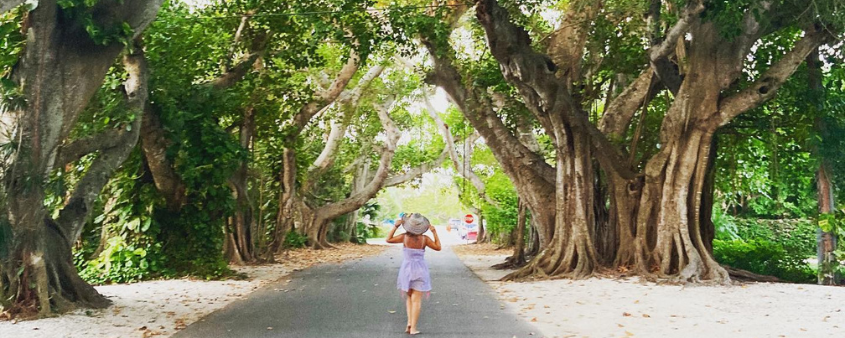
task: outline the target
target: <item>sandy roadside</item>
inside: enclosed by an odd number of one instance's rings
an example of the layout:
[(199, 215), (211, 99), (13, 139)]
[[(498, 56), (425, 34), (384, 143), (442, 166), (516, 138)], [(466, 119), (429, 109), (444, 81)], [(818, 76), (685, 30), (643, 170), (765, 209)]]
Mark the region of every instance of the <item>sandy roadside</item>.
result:
[(31, 338), (85, 337), (92, 338), (168, 337), (177, 331), (235, 300), (244, 298), (253, 291), (269, 283), (282, 280), (291, 272), (317, 264), (342, 262), (378, 254), (384, 251), (387, 246), (344, 244), (337, 250), (316, 251), (307, 249), (290, 251), (287, 257), (279, 257), (280, 264), (239, 267), (232, 268), (247, 275), (247, 280), (206, 281), (185, 279), (153, 281), (129, 284), (98, 286), (97, 290), (115, 302), (110, 308), (102, 310), (79, 310), (54, 318), (20, 322), (0, 321), (0, 337)]
[(640, 282), (637, 278), (619, 280), (598, 278), (576, 281), (566, 280), (538, 281), (518, 283), (496, 281), (508, 272), (493, 270), (489, 266), (503, 261), (511, 252), (503, 250), (495, 251), (491, 245), (480, 245), (454, 248), (466, 265), (495, 289), (501, 302), (517, 308), (519, 316), (536, 325), (544, 337), (795, 337), (845, 337), (845, 288), (808, 285), (756, 283), (726, 286), (697, 286), (661, 285)]

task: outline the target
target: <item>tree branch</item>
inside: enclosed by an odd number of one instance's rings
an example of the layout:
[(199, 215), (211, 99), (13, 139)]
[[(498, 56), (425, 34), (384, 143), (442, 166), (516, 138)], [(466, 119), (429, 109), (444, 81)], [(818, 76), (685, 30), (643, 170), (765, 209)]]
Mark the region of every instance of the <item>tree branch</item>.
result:
[(147, 80), (148, 74), (146, 60), (141, 46), (136, 46), (133, 52), (124, 57), (123, 64), (129, 76), (124, 85), (127, 107), (136, 113), (136, 119), (132, 123), (131, 131), (124, 133), (117, 145), (109, 148), (101, 149), (99, 155), (76, 186), (66, 204), (60, 212), (56, 222), (70, 241), (75, 241), (80, 235), (83, 227), (92, 210), (92, 205), (99, 195), (102, 189), (108, 182), (112, 174), (127, 158), (138, 141), (142, 119), (148, 95)]
[(213, 90), (221, 90), (230, 88), (244, 78), (257, 62), (266, 52), (268, 45), (269, 37), (269, 33), (265, 32), (256, 37), (252, 43), (251, 50), (248, 55), (236, 65), (218, 77), (210, 81), (209, 84)]
[(591, 138), (590, 144), (603, 167), (613, 170), (626, 179), (634, 178), (638, 175), (625, 165), (624, 158), (617, 148), (592, 124), (568, 91), (567, 87), (560, 83), (554, 74), (555, 67), (550, 64), (549, 58), (533, 50), (530, 37), (524, 29), (510, 22), (509, 13), (494, 0), (480, 0), (476, 8), (476, 15), (485, 31), (491, 53), (498, 61), (505, 79), (514, 84), (522, 95), (529, 109), (536, 112), (535, 116), (557, 114), (576, 132), (583, 132)]
[(639, 107), (645, 102), (654, 74), (651, 69), (646, 69), (627, 87), (612, 101), (603, 114), (599, 124), (599, 130), (612, 139), (621, 139), (625, 134), (634, 115)]
[(385, 104), (380, 105), (376, 105), (376, 110), (387, 137), (381, 155), (379, 166), (372, 180), (368, 183), (359, 191), (344, 200), (327, 204), (319, 208), (316, 212), (322, 219), (333, 219), (341, 215), (357, 210), (378, 193), (381, 189), (389, 173), (389, 168), (395, 154), (396, 147), (400, 136), (399, 131), (389, 114), (389, 110), (393, 103), (393, 98), (389, 98)]
[(263, 52), (254, 52), (247, 55), (247, 57), (225, 73), (214, 79), (209, 82), (210, 87), (214, 90), (222, 90), (227, 89), (233, 86), (246, 76), (246, 75), (253, 67), (256, 61), (262, 56)]
[(544, 182), (545, 186), (554, 185), (555, 169), (547, 163), (543, 157), (527, 148), (507, 128), (493, 110), (491, 103), (480, 95), (471, 90), (464, 88), (461, 77), (449, 58), (436, 50), (435, 44), (423, 39), (434, 65), (433, 71), (426, 76), (426, 81), (444, 89), (451, 100), (482, 136), (507, 174), (513, 178), (523, 178), (529, 181)]
[(345, 88), (360, 66), (360, 60), (358, 54), (352, 51), (347, 62), (338, 74), (332, 83), (328, 88), (317, 93), (314, 99), (303, 106), (300, 110), (291, 120), (291, 125), (292, 129), (287, 138), (288, 143), (292, 143), (314, 116), (336, 100)]
[(78, 160), (84, 156), (102, 149), (108, 149), (117, 146), (122, 142), (124, 134), (131, 133), (124, 128), (118, 129), (108, 129), (97, 134), (75, 140), (68, 144), (61, 146), (56, 165), (57, 166), (64, 166), (70, 163)]
[(683, 12), (675, 24), (668, 32), (661, 43), (658, 44), (651, 47), (649, 53), (650, 60), (654, 61), (668, 56), (674, 51), (676, 43), (681, 36), (687, 32), (691, 24), (705, 8), (703, 4), (702, 0), (696, 0), (692, 1), (689, 1)]
[(589, 30), (589, 25), (599, 13), (602, 0), (579, 0), (570, 2), (559, 27), (549, 37), (549, 44), (546, 52), (557, 67), (557, 72), (558, 79), (566, 76), (569, 83), (580, 80), (581, 76), (581, 64)]
[(383, 187), (391, 187), (401, 185), (419, 177), (435, 168), (442, 166), (448, 156), (448, 151), (445, 147), (438, 158), (431, 162), (425, 162), (415, 167), (405, 171), (401, 174), (390, 176), (385, 180)]
[(832, 36), (826, 32), (808, 32), (802, 39), (798, 41), (792, 49), (762, 74), (758, 80), (742, 91), (721, 100), (719, 108), (714, 117), (719, 126), (723, 126), (730, 122), (733, 118), (746, 111), (756, 107), (774, 96), (777, 91), (795, 71), (807, 56), (820, 45), (833, 40)]
[(369, 88), (370, 84), (383, 73), (386, 67), (380, 64), (370, 68), (367, 73), (363, 75), (354, 88), (344, 90), (337, 99), (339, 104), (357, 107), (359, 101), (364, 91)]
[(144, 113), (141, 126), (141, 147), (146, 160), (147, 165), (151, 173), (157, 190), (163, 195), (170, 210), (178, 210), (185, 202), (185, 198), (184, 193), (186, 188), (180, 177), (175, 171), (171, 162), (167, 156), (167, 150), (170, 145), (170, 142), (166, 135), (154, 105), (148, 103)]
[(331, 121), (331, 129), (325, 145), (323, 149), (317, 158), (308, 169), (307, 182), (303, 184), (303, 191), (309, 189), (332, 164), (336, 157), (340, 144), (341, 140), (345, 134), (350, 120), (356, 111), (363, 92), (369, 87), (373, 80), (379, 77), (385, 68), (382, 64), (373, 67), (362, 77), (354, 88), (344, 90), (338, 98), (337, 103), (341, 105), (342, 115), (339, 119)]

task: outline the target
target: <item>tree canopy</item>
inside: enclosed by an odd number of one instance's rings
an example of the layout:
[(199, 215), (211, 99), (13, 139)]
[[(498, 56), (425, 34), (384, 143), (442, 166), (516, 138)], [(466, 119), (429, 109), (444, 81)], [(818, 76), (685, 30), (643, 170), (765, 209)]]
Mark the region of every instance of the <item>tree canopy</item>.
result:
[[(0, 2), (0, 96), (2, 103), (0, 225), (0, 304), (18, 314), (46, 313), (78, 306), (104, 307), (109, 303), (90, 285), (184, 275), (220, 278), (231, 273), (227, 265), (271, 262), (292, 245), (331, 250), (334, 241), (360, 241), (367, 231), (357, 220), (380, 209), (384, 218), (406, 209), (381, 192), (388, 187), (417, 188), (429, 170), (450, 174), (450, 182), (436, 182), (443, 195), (424, 202), (433, 217), (446, 219), (459, 210), (468, 210), (487, 220), (480, 240), (516, 245), (511, 279), (552, 276), (584, 278), (603, 270), (677, 282), (729, 282), (736, 269), (724, 266), (733, 253), (724, 246), (743, 230), (726, 229), (726, 217), (775, 219), (802, 218), (821, 231), (819, 281), (836, 283), (840, 250), (835, 238), (844, 234), (841, 187), (845, 181), (845, 106), (842, 40), (845, 35), (845, 7), (839, 0), (489, 0), (381, 1), (365, 0), (259, 1), (15, 0)], [(808, 244), (775, 247), (807, 256)]]

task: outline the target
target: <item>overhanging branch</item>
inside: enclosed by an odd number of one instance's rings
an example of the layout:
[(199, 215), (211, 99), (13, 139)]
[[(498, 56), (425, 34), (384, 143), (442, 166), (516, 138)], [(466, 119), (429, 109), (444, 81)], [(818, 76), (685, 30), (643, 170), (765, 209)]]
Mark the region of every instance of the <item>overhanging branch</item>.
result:
[(426, 162), (403, 172), (403, 173), (391, 176), (386, 179), (383, 187), (391, 187), (403, 184), (420, 177), (424, 174), (438, 167), (442, 166), (448, 156), (448, 150), (444, 148), (438, 158), (431, 162)]
[[(485, 31), (491, 53), (499, 63), (505, 78), (518, 88), (530, 110), (542, 112), (535, 115), (558, 116), (576, 132), (582, 132), (589, 136), (590, 142), (603, 167), (613, 170), (626, 179), (633, 179), (638, 175), (625, 165), (624, 158), (617, 148), (593, 125), (569, 92), (566, 86), (556, 78), (548, 57), (533, 50), (530, 37), (524, 29), (510, 22), (509, 13), (494, 0), (480, 0), (476, 8), (476, 15)], [(557, 129), (551, 129), (549, 135)]]
[(290, 134), (286, 136), (288, 143), (292, 143), (299, 135), (305, 127), (315, 115), (337, 100), (340, 95), (354, 75), (360, 66), (360, 59), (356, 52), (352, 51), (348, 60), (329, 87), (316, 93), (315, 98), (303, 106), (291, 120), (291, 130)]
[(683, 12), (676, 23), (667, 33), (662, 42), (652, 47), (649, 52), (650, 60), (654, 61), (670, 55), (674, 50), (677, 42), (680, 37), (687, 32), (691, 24), (705, 8), (701, 0), (689, 1)]
[(722, 100), (719, 104), (719, 108), (714, 117), (719, 126), (723, 126), (730, 122), (733, 118), (746, 111), (756, 107), (774, 96), (777, 91), (796, 70), (806, 57), (819, 46), (834, 39), (828, 32), (808, 32), (789, 52), (767, 70), (752, 84), (747, 88)]

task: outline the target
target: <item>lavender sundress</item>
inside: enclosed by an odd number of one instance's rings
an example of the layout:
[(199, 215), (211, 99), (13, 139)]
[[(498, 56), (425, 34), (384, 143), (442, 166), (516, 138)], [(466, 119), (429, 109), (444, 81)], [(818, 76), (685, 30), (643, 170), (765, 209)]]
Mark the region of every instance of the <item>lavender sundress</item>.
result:
[(403, 260), (398, 274), (397, 283), (397, 288), (402, 291), (403, 295), (407, 295), (408, 291), (411, 289), (426, 293), (427, 294), (432, 290), (429, 270), (424, 258), (425, 250), (403, 247)]

